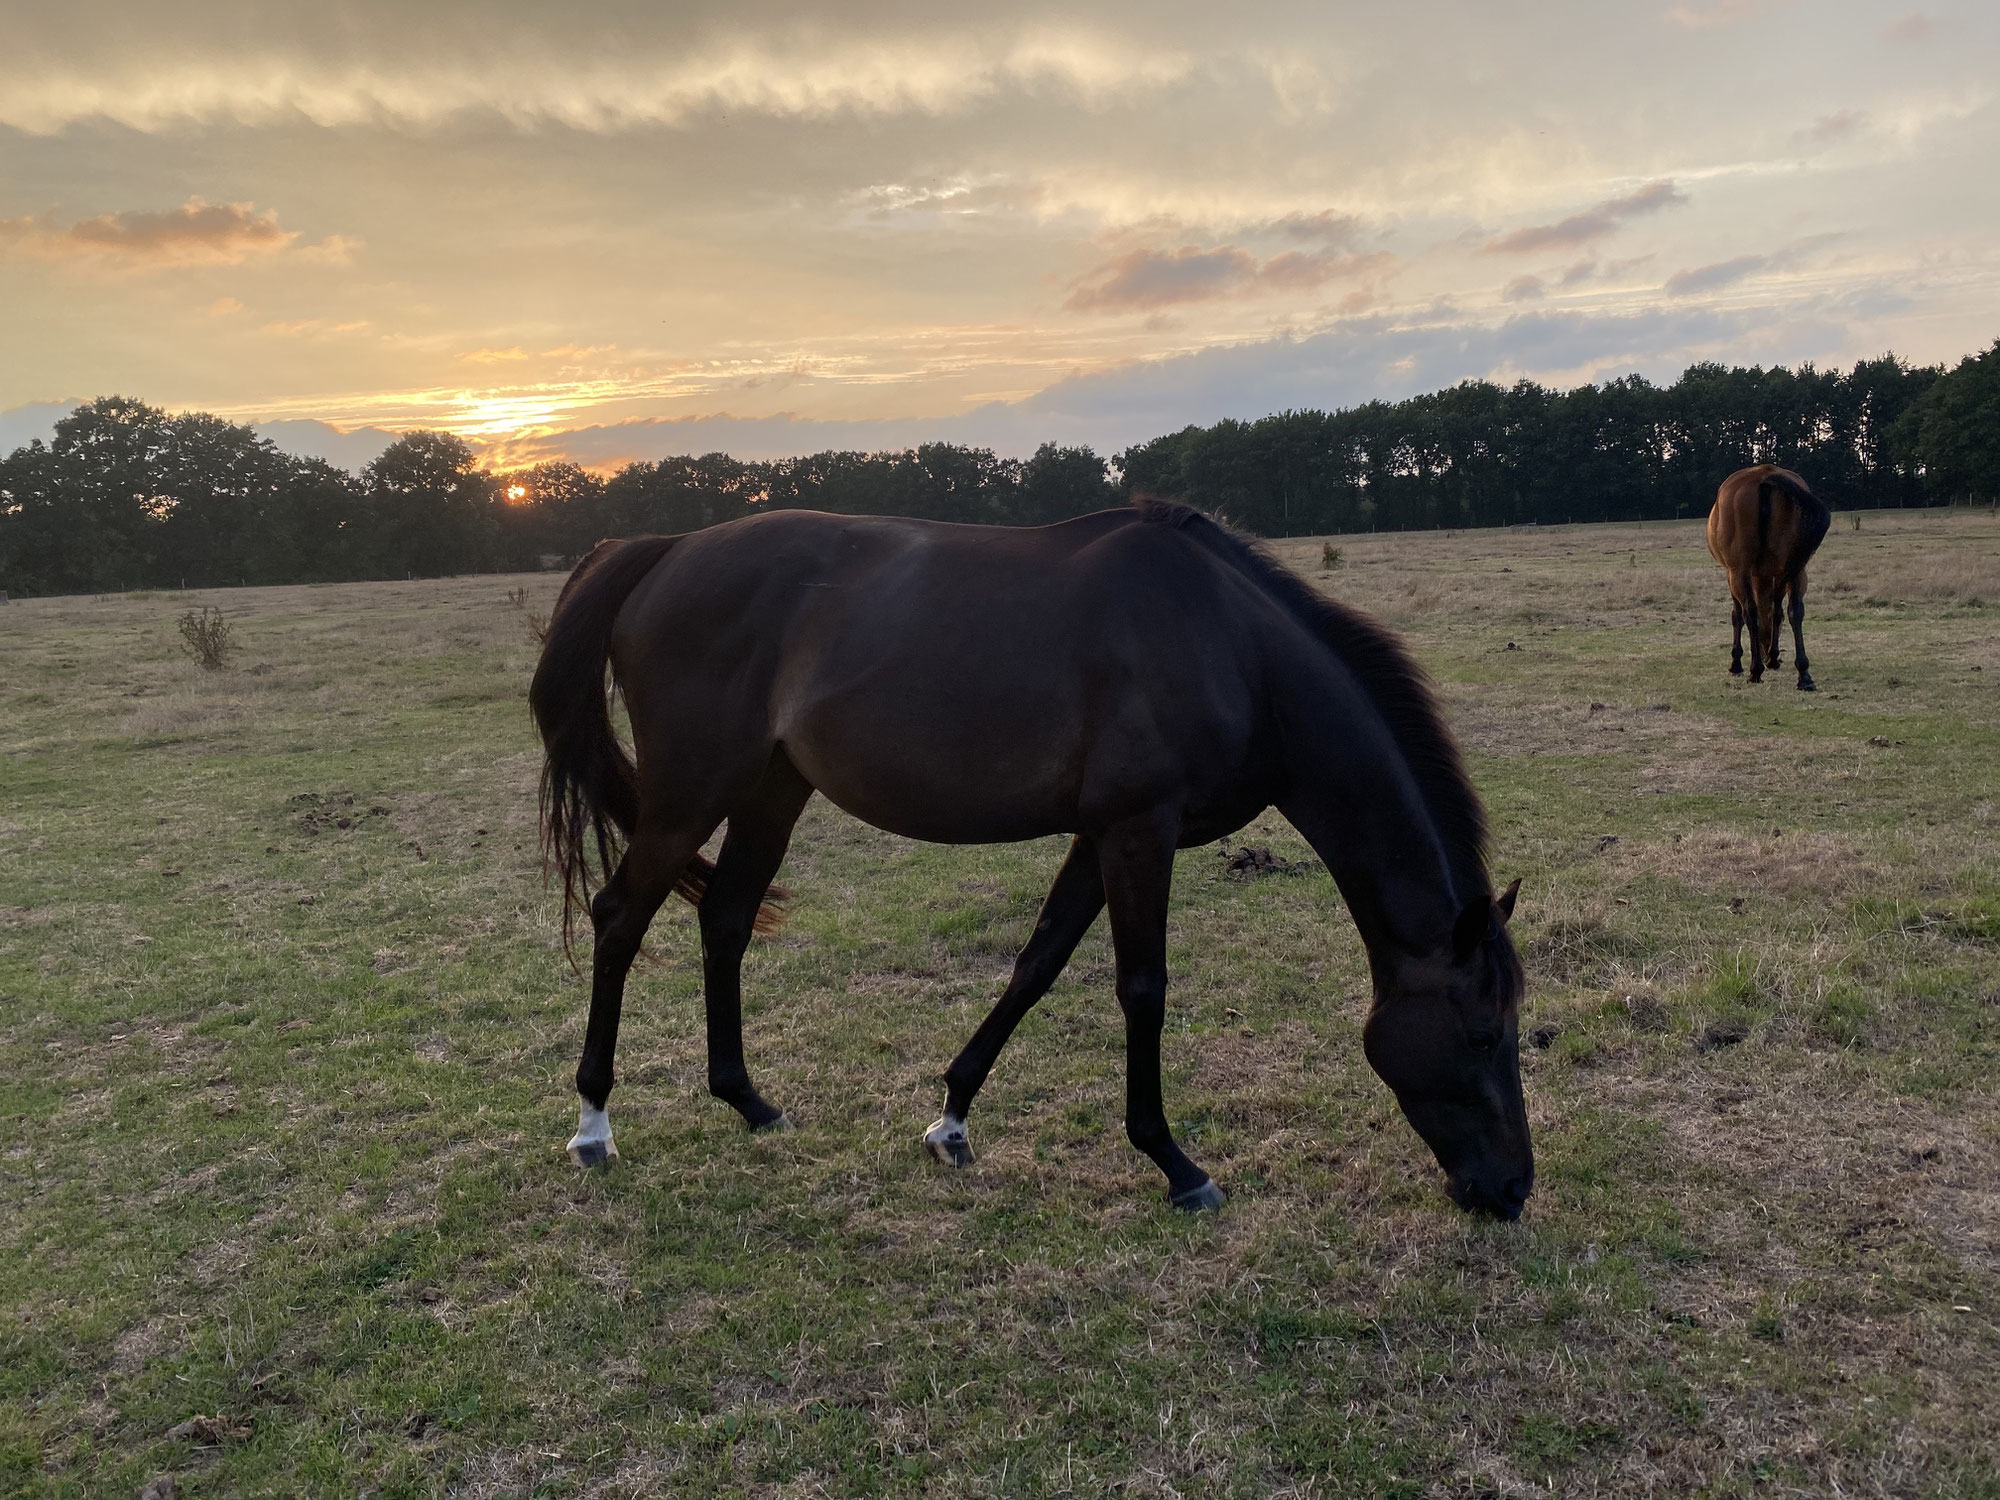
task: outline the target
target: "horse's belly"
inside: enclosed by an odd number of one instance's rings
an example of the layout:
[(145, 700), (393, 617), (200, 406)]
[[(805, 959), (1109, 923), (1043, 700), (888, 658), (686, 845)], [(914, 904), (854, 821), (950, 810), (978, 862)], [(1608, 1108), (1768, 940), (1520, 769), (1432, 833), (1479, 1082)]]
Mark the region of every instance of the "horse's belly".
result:
[(942, 843), (980, 843), (1015, 841), (1075, 830), (1077, 796), (1057, 767), (1024, 767), (1012, 758), (998, 758), (965, 751), (957, 755), (906, 755), (880, 748), (876, 754), (856, 756), (849, 747), (823, 745), (808, 736), (782, 742), (788, 756), (810, 784), (846, 812), (874, 826), (909, 838)]

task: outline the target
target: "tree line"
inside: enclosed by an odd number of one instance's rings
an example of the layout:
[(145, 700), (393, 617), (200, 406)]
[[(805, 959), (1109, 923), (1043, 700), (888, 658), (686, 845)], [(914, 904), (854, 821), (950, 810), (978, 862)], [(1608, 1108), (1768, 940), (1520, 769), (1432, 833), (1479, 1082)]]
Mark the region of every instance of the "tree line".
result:
[(175, 415), (123, 396), (98, 399), (64, 417), (50, 442), (33, 441), (0, 460), (0, 589), (21, 595), (345, 580), (530, 569), (578, 556), (603, 536), (689, 531), (769, 509), (797, 508), (1011, 525), (1041, 524), (1117, 504), (1134, 492), (1179, 496), (1267, 536), (1703, 515), (1721, 478), (1744, 464), (1769, 460), (1799, 471), (1837, 508), (1925, 505), (2000, 497), (2000, 342), (1948, 372), (1883, 357), (1840, 371), (1695, 365), (1665, 387), (1635, 376), (1559, 391), (1524, 380), (1508, 387), (1476, 380), (1406, 400), (1189, 427), (1103, 458), (1088, 448), (1047, 444), (1025, 461), (943, 442), (892, 453), (833, 452), (754, 463), (719, 454), (630, 464), (607, 478), (560, 461), (502, 474), (480, 468), (469, 444), (446, 432), (413, 432), (393, 442), (359, 474), (283, 453), (252, 430), (200, 412)]

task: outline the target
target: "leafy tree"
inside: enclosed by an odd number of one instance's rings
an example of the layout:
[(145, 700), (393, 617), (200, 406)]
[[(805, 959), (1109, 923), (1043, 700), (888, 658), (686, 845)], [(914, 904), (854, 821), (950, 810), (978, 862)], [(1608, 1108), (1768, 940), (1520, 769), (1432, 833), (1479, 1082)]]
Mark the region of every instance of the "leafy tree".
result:
[(474, 451), (463, 438), (441, 431), (414, 431), (394, 441), (362, 473), (367, 496), (370, 532), (362, 551), (381, 572), (434, 576), (489, 569), (498, 558), (497, 486), (492, 476), (477, 467)]
[(612, 532), (604, 480), (574, 464), (555, 460), (503, 476), (499, 482), (505, 503), (501, 516), (507, 566), (523, 570), (536, 568), (543, 556), (577, 558)]
[(1927, 490), (1947, 500), (1993, 501), (2000, 498), (2000, 339), (1989, 350), (1963, 360), (1957, 368), (1937, 379), (1900, 417), (1897, 435), (1922, 469)]

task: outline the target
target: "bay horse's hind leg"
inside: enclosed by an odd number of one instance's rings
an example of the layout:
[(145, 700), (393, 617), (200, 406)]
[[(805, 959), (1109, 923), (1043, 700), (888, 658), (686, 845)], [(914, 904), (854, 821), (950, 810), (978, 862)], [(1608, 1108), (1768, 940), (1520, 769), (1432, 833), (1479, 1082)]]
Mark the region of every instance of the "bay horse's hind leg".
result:
[(1741, 675), (1743, 671), (1742, 659), (1743, 655), (1744, 608), (1741, 600), (1737, 598), (1732, 587), (1732, 624), (1733, 638), (1731, 662), (1728, 672), (1732, 675)]
[(942, 1117), (931, 1125), (923, 1140), (926, 1146), (939, 1161), (960, 1168), (974, 1161), (965, 1124), (970, 1108), (1000, 1052), (1021, 1020), (1056, 981), (1080, 941), (1106, 902), (1097, 848), (1085, 837), (1076, 836), (1043, 904), (1032, 935), (1017, 958), (1010, 981), (994, 1007), (946, 1071), (947, 1096)]
[(1794, 643), (1798, 690), (1807, 692), (1816, 691), (1816, 685), (1810, 675), (1807, 652), (1803, 642), (1802, 625), (1804, 609), (1805, 576), (1802, 569), (1789, 587), (1789, 615)]
[(592, 992), (584, 1045), (575, 1080), (580, 1100), (580, 1126), (565, 1148), (578, 1166), (595, 1167), (617, 1156), (607, 1112), (608, 1096), (614, 1084), (613, 1066), (626, 979), (648, 926), (710, 830), (684, 829), (666, 832), (642, 826), (632, 837), (622, 861), (590, 905), (594, 933)]
[(1750, 683), (1761, 683), (1764, 664), (1765, 627), (1764, 622), (1766, 601), (1754, 577), (1746, 574), (1733, 587), (1732, 592), (1740, 595), (1741, 605), (1749, 631), (1751, 652)]
[(1172, 1136), (1162, 1102), (1160, 1054), (1167, 976), (1165, 957), (1167, 911), (1179, 817), (1163, 811), (1118, 823), (1099, 839), (1100, 860), (1116, 955), (1117, 993), (1127, 1026), (1127, 1134), (1133, 1145), (1153, 1160), (1168, 1178), (1170, 1203), (1188, 1211), (1220, 1208), (1226, 1200), (1209, 1175), (1186, 1156)]
[(746, 802), (730, 812), (726, 836), (699, 904), (699, 924), (702, 937), (709, 1090), (714, 1097), (736, 1109), (752, 1130), (785, 1127), (784, 1113), (763, 1099), (751, 1082), (743, 1053), (741, 1013), (741, 962), (753, 934), (758, 912), (783, 860), (795, 824), (813, 790), (779, 750)]

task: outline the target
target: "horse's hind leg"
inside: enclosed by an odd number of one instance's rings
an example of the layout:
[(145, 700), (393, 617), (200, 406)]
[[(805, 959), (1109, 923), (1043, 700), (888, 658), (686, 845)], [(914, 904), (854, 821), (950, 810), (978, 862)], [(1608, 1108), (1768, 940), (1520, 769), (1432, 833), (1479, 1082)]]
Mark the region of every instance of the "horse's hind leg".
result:
[(577, 1165), (597, 1166), (617, 1156), (606, 1107), (614, 1081), (613, 1065), (626, 979), (650, 922), (707, 836), (708, 828), (666, 831), (643, 826), (635, 832), (616, 871), (590, 904), (594, 931), (592, 993), (584, 1045), (575, 1080), (580, 1099), (580, 1125), (566, 1148)]
[(1054, 983), (1106, 901), (1096, 846), (1080, 834), (1075, 838), (1043, 904), (1033, 933), (1017, 958), (1009, 984), (985, 1020), (946, 1071), (947, 1097), (942, 1117), (928, 1129), (923, 1142), (937, 1159), (955, 1167), (969, 1166), (973, 1159), (966, 1127), (969, 1109), (1003, 1047), (1024, 1016)]
[(1127, 1029), (1127, 1134), (1133, 1145), (1153, 1160), (1168, 1178), (1170, 1203), (1189, 1211), (1221, 1207), (1225, 1199), (1208, 1174), (1185, 1155), (1171, 1135), (1162, 1100), (1160, 1055), (1167, 973), (1165, 960), (1167, 907), (1179, 818), (1163, 812), (1116, 824), (1099, 839), (1100, 860), (1116, 955), (1117, 992)]
[(1753, 683), (1761, 682), (1764, 664), (1766, 600), (1753, 577), (1745, 574), (1735, 587), (1750, 635), (1751, 661), (1749, 680)]
[(1798, 691), (1817, 691), (1808, 669), (1809, 663), (1802, 632), (1804, 609), (1805, 576), (1802, 570), (1789, 587), (1789, 615), (1794, 643)]
[(1743, 633), (1745, 620), (1743, 602), (1736, 596), (1732, 587), (1732, 623), (1733, 639), (1731, 661), (1729, 671), (1731, 675), (1741, 675), (1743, 671)]
[(779, 751), (745, 804), (731, 811), (725, 840), (698, 906), (702, 940), (710, 1094), (736, 1109), (753, 1130), (784, 1126), (784, 1114), (761, 1097), (751, 1082), (743, 1053), (741, 1013), (741, 962), (751, 938), (758, 912), (785, 856), (793, 828), (813, 790)]

